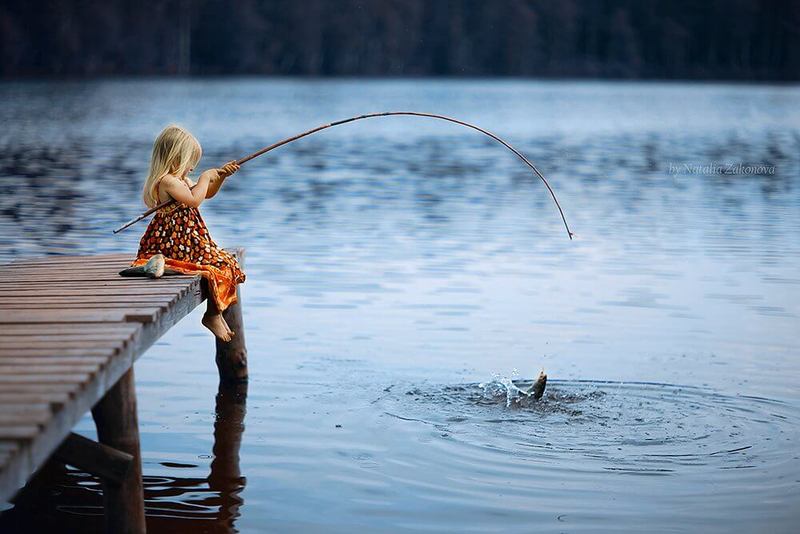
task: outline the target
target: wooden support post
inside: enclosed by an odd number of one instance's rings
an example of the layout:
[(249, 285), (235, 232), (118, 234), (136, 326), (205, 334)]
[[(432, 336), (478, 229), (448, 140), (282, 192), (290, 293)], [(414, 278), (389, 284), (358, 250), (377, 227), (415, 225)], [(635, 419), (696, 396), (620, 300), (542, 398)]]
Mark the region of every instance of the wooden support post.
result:
[(54, 458), (62, 462), (76, 467), (117, 485), (122, 484), (133, 462), (133, 455), (115, 449), (97, 442), (75, 433), (70, 433), (54, 454)]
[[(221, 382), (243, 382), (248, 380), (247, 353), (242, 315), (240, 287), (237, 287), (237, 302), (227, 308), (222, 315), (229, 327), (235, 332), (235, 336), (229, 343), (216, 338), (216, 360)], [(244, 249), (237, 249), (234, 251), (242, 267), (244, 263)]]
[(107, 480), (102, 480), (104, 498), (105, 532), (117, 534), (138, 534), (146, 532), (140, 445), (134, 375), (132, 366), (94, 407), (92, 413), (97, 429), (99, 441), (108, 446), (127, 453), (133, 457), (130, 467), (119, 484)]

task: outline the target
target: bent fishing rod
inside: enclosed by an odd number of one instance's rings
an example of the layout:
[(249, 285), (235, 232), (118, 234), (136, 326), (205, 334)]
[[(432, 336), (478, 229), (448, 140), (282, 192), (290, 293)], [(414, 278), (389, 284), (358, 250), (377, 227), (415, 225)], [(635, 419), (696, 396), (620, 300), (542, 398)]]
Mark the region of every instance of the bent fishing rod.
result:
[[(558, 210), (570, 240), (572, 240), (574, 234), (570, 230), (563, 211), (554, 191), (544, 176), (529, 159), (507, 142), (496, 135), (482, 128), (470, 123), (446, 116), (431, 113), (407, 111), (390, 111), (365, 114), (333, 122), (319, 126), (269, 145), (253, 153), (235, 161), (236, 165), (241, 165), (268, 152), (287, 144), (313, 134), (332, 127), (360, 120), (371, 118), (393, 116), (411, 116), (424, 117), (442, 120), (457, 124), (477, 131), (491, 138), (506, 147), (528, 166), (539, 179), (543, 182), (550, 194)], [(178, 202), (172, 199), (154, 206), (112, 232), (116, 234), (142, 220), (158, 210)]]

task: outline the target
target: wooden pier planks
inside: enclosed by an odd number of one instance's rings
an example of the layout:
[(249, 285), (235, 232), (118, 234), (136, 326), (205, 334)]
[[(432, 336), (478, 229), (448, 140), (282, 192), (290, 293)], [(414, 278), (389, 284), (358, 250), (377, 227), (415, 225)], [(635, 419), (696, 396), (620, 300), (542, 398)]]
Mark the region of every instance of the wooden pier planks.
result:
[(200, 277), (176, 276), (155, 280), (121, 277), (116, 273), (129, 265), (131, 256), (116, 254), (96, 256), (62, 256), (21, 260), (0, 266), (0, 499), (8, 500), (59, 446), (79, 419), (101, 399), (131, 367), (134, 361), (173, 325), (202, 302)]

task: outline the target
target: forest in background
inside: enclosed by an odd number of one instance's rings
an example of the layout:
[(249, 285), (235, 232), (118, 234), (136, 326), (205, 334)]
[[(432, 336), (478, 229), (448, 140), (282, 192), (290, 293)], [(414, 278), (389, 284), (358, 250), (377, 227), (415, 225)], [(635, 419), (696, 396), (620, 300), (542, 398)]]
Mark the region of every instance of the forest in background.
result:
[(212, 75), (245, 74), (311, 76), (500, 76), (661, 79), (797, 80), (800, 76), (800, 2), (789, 0), (364, 0), (103, 0), (6, 0), (0, 4), (0, 76), (4, 78), (139, 75)]

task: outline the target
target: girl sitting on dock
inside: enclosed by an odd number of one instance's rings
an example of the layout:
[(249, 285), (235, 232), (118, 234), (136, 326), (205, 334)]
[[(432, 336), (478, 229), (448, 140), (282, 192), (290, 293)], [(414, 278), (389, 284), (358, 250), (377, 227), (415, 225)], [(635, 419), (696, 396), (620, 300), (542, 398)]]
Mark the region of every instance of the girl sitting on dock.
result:
[(137, 257), (131, 266), (142, 266), (157, 254), (163, 255), (166, 268), (185, 274), (200, 275), (206, 280), (208, 288), (207, 310), (201, 321), (215, 336), (229, 342), (234, 334), (220, 313), (236, 301), (236, 285), (245, 281), (245, 276), (235, 256), (219, 247), (212, 239), (198, 209), (200, 204), (217, 193), (225, 179), (240, 168), (235, 162), (226, 163), (221, 169), (209, 169), (201, 173), (196, 184), (187, 177), (200, 160), (202, 149), (196, 138), (183, 128), (172, 125), (164, 129), (154, 142), (148, 175), (144, 185), (143, 196), (145, 204), (151, 208), (172, 199), (178, 201), (157, 211), (141, 239)]

